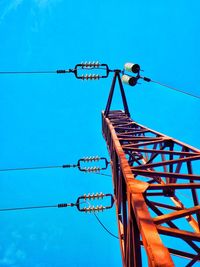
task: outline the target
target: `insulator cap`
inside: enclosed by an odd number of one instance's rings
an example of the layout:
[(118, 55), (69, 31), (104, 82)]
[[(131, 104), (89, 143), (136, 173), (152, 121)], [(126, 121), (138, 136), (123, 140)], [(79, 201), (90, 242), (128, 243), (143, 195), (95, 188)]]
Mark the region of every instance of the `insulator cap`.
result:
[(101, 78), (99, 74), (85, 74), (87, 75), (82, 75), (80, 78), (83, 80), (97, 80)]
[(80, 65), (84, 68), (89, 68), (94, 67), (92, 68), (97, 68), (101, 65), (100, 64), (98, 61), (94, 62), (96, 61), (90, 62), (86, 62), (88, 61), (84, 62), (80, 62), (82, 63)]
[(139, 73), (140, 69), (140, 66), (137, 64), (131, 63), (127, 63), (124, 65), (124, 69), (127, 71), (135, 73)]
[(122, 75), (121, 79), (123, 83), (125, 83), (131, 86), (135, 86), (137, 83), (138, 78), (129, 76), (127, 75)]
[(85, 157), (80, 160), (86, 162), (99, 161), (100, 159), (100, 157), (98, 156), (93, 156), (91, 157)]
[(101, 206), (96, 205), (98, 206), (92, 206), (83, 208), (83, 211), (87, 213), (87, 212), (91, 213), (89, 212), (96, 212), (103, 211), (107, 208), (101, 205)]

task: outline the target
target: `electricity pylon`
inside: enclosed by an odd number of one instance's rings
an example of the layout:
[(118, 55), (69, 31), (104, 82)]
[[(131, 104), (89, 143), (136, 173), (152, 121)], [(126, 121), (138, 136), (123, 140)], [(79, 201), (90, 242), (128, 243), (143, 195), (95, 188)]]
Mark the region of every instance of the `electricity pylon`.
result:
[[(103, 134), (106, 141), (111, 160), (112, 173), (119, 235), (123, 266), (126, 267), (138, 267), (142, 266), (141, 248), (144, 247), (148, 260), (148, 266), (175, 266), (172, 257), (174, 255), (186, 258), (186, 267), (193, 266), (195, 263), (199, 264), (200, 256), (200, 250), (199, 246), (200, 236), (200, 207), (198, 199), (197, 191), (200, 187), (200, 177), (195, 169), (200, 167), (200, 150), (183, 143), (179, 141), (141, 125), (131, 119), (123, 86), (121, 80), (121, 70), (115, 70), (110, 92), (105, 110), (102, 113), (102, 120)], [(111, 106), (116, 83), (118, 81), (122, 99), (124, 110), (111, 110)]]
[[(140, 76), (140, 65), (129, 63), (125, 64), (125, 70), (132, 72), (136, 76), (129, 76), (120, 70), (110, 70), (107, 64), (101, 64), (97, 62), (87, 62), (76, 65), (74, 69), (51, 71), (0, 72), (0, 74), (18, 74), (51, 73), (63, 74), (68, 73), (73, 73), (77, 79), (88, 80), (97, 80), (108, 77), (110, 73), (114, 73), (113, 79), (105, 111), (102, 112), (103, 133), (110, 154), (119, 234), (122, 259), (124, 267), (142, 267), (141, 247), (145, 248), (149, 267), (165, 267), (174, 266), (172, 255), (186, 258), (186, 267), (193, 266), (200, 263), (200, 208), (197, 191), (200, 187), (200, 174), (196, 171), (200, 170), (200, 150), (141, 125), (131, 119), (122, 81), (132, 86), (136, 85), (138, 80), (142, 79), (147, 82), (153, 82), (199, 99), (200, 97), (171, 87), (145, 77)], [(47, 168), (59, 168), (78, 167), (80, 171), (89, 172), (96, 172), (103, 168), (89, 167), (81, 168), (80, 161), (98, 160), (94, 157), (80, 160), (73, 165), (10, 169), (4, 169), (0, 171)], [(118, 81), (124, 110), (110, 110), (115, 89), (116, 81)], [(111, 196), (111, 205), (107, 207), (85, 207), (81, 210), (80, 206), (68, 204), (54, 205), (53, 207), (77, 206), (78, 210), (86, 212), (97, 211), (113, 207), (113, 200)], [(103, 74), (94, 73), (83, 75), (83, 71), (95, 71), (101, 69)], [(84, 197), (92, 199), (100, 196), (98, 194)], [(103, 157), (98, 159), (104, 159), (107, 167), (108, 163)]]

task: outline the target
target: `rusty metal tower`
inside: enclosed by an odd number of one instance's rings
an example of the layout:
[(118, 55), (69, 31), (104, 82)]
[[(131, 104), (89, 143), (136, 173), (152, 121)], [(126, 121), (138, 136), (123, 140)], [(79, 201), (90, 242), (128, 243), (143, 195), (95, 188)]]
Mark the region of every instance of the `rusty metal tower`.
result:
[[(200, 208), (197, 191), (200, 187), (200, 174), (196, 173), (200, 165), (200, 150), (183, 143), (179, 141), (141, 125), (131, 119), (125, 94), (121, 79), (121, 70), (115, 70), (110, 92), (105, 110), (102, 113), (102, 123), (103, 135), (106, 141), (111, 160), (112, 174), (113, 183), (116, 202), (116, 210), (120, 243), (123, 265), (125, 267), (138, 267), (142, 266), (141, 248), (144, 247), (148, 260), (148, 266), (175, 266), (173, 260), (172, 255), (182, 257), (187, 259), (185, 266), (200, 266), (200, 249), (199, 245), (200, 237)], [(111, 110), (111, 105), (116, 84), (118, 80), (124, 110)], [(125, 77), (125, 81), (134, 86), (139, 77)]]
[[(110, 70), (107, 64), (101, 64), (97, 62), (88, 62), (75, 65), (74, 69), (52, 71), (22, 72), (0, 72), (2, 74), (59, 73), (57, 74), (73, 73), (77, 79), (88, 80), (96, 80), (108, 77), (110, 72), (114, 73), (113, 79), (106, 107), (102, 114), (102, 127), (104, 137), (106, 141), (111, 160), (111, 164), (119, 235), (123, 267), (142, 267), (142, 248), (145, 248), (149, 267), (174, 267), (173, 256), (178, 256), (186, 259), (186, 267), (194, 266), (200, 266), (200, 206), (197, 192), (200, 187), (200, 150), (139, 124), (131, 119), (130, 114), (122, 81), (132, 86), (137, 84), (138, 79), (142, 79), (147, 82), (159, 83), (148, 78), (140, 76), (140, 68), (138, 64), (129, 63), (125, 65), (125, 70), (133, 72), (135, 76), (129, 76), (120, 70)], [(117, 81), (119, 85), (124, 110), (110, 110)], [(81, 171), (86, 171), (86, 169), (80, 169), (79, 161), (74, 165), (52, 166), (45, 167), (27, 168), (21, 169), (59, 168), (78, 167)], [(59, 207), (78, 206), (72, 203), (70, 204), (61, 204), (47, 207)], [(88, 207), (81, 211), (92, 211), (102, 210), (102, 208), (92, 208)], [(82, 74), (90, 69), (94, 73), (87, 75)], [(103, 70), (104, 74), (96, 74), (95, 70)], [(113, 202), (111, 197), (111, 205), (104, 209), (112, 208)], [(87, 198), (95, 198), (94, 194)], [(89, 170), (97, 171), (96, 167)], [(7, 171), (12, 169), (3, 169)]]

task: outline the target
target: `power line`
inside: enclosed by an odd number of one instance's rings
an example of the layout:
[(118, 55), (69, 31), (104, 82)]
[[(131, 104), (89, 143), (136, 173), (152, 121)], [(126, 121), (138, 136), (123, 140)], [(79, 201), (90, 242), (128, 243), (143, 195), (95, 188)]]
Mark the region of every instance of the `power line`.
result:
[(0, 172), (4, 172), (15, 171), (19, 171), (34, 170), (44, 169), (57, 168), (63, 168), (63, 166), (41, 166), (37, 167), (30, 167), (18, 168), (14, 168), (0, 169)]
[[(114, 238), (119, 239), (119, 237), (113, 234), (101, 221), (98, 216), (94, 213), (93, 214), (99, 223), (107, 233), (114, 237)], [(91, 207), (91, 204), (89, 200), (84, 201), (87, 203), (88, 203), (89, 207)], [(113, 205), (112, 203), (111, 208)]]
[(0, 74), (44, 74), (57, 73), (57, 71), (1, 71)]
[(119, 239), (119, 237), (113, 234), (101, 221), (98, 216), (94, 213), (93, 214), (96, 218), (99, 223), (104, 229), (107, 233), (114, 237), (114, 238)]
[(60, 74), (71, 73), (75, 72), (75, 69), (69, 69), (67, 70), (43, 70), (27, 71), (0, 71), (0, 75), (7, 74), (12, 74), (10, 75), (15, 74)]
[(0, 172), (18, 171), (36, 170), (45, 169), (61, 168), (74, 168), (78, 166), (75, 164), (66, 164), (64, 165), (60, 165), (44, 166), (30, 167), (14, 168), (10, 168), (0, 169)]
[(160, 82), (153, 80), (149, 80), (152, 82), (158, 84), (162, 86), (173, 90), (181, 93), (195, 98), (200, 99), (200, 96), (187, 92), (176, 88), (166, 84), (164, 84)]
[[(179, 89), (167, 84), (162, 83), (158, 81), (152, 80), (151, 78), (145, 77), (140, 75), (140, 71), (143, 71), (140, 69), (140, 65), (132, 63), (127, 63), (124, 65), (124, 69), (122, 73), (123, 73), (122, 78), (122, 82), (123, 82), (131, 86), (135, 86), (140, 78), (147, 82), (152, 82), (160, 85), (161, 86), (168, 88), (181, 93), (195, 98), (200, 99), (200, 96), (187, 92), (183, 90)], [(125, 74), (125, 71), (131, 72), (135, 74), (135, 76), (130, 76)]]
[[(90, 172), (94, 173), (99, 172), (102, 170), (106, 170), (108, 166), (110, 163), (105, 157), (93, 156), (92, 157), (88, 157), (80, 158), (77, 162), (76, 164), (72, 164), (56, 165), (44, 166), (28, 167), (12, 168), (8, 168), (0, 169), (0, 172), (18, 171), (35, 170), (41, 169), (64, 168), (77, 168), (80, 170), (78, 171), (86, 172)], [(93, 162), (98, 162), (100, 161), (104, 163), (104, 166), (98, 167), (100, 166), (95, 167), (93, 166), (85, 167), (84, 164), (86, 164)], [(85, 165), (87, 166), (89, 165)]]
[[(74, 69), (70, 69), (68, 70), (51, 70), (53, 71), (47, 70), (43, 70), (27, 71), (0, 71), (0, 74), (53, 74), (51, 73), (55, 74), (64, 73), (74, 72), (76, 70)], [(83, 68), (82, 70), (92, 70), (97, 68), (94, 67), (90, 67), (86, 69)], [(97, 69), (104, 70), (106, 69), (104, 68), (98, 67), (100, 68)]]
[[(72, 165), (61, 165), (53, 166), (55, 165), (49, 166), (44, 166), (32, 167), (16, 168), (10, 168), (0, 169), (0, 172), (4, 172), (21, 171), (26, 171), (37, 170), (48, 169), (69, 168), (74, 168), (78, 166), (74, 164)], [(104, 176), (111, 177), (112, 175), (99, 172), (93, 172), (93, 174), (101, 175)]]
[[(87, 194), (82, 195), (78, 197), (75, 203), (62, 203), (55, 205), (45, 205), (22, 207), (16, 207), (2, 208), (1, 207), (0, 212), (10, 211), (29, 210), (35, 209), (50, 208), (59, 208), (72, 207), (76, 206), (77, 210), (80, 212), (98, 212), (113, 208), (114, 200), (113, 195), (109, 193), (105, 194), (101, 192), (102, 193), (90, 194), (90, 193), (86, 195)], [(89, 201), (95, 200), (100, 202), (103, 198), (110, 198), (110, 204), (106, 205), (100, 205), (92, 206)], [(87, 206), (83, 206), (81, 205), (85, 203), (89, 205)]]
[[(90, 209), (91, 205), (89, 201), (82, 201), (84, 202), (70, 203), (62, 203), (54, 205), (44, 205), (34, 206), (22, 207), (18, 207), (4, 208), (0, 209), (0, 212), (17, 211), (28, 210), (39, 209), (56, 208), (61, 208), (72, 207), (77, 206), (83, 203), (88, 203)], [(115, 235), (106, 227), (95, 213), (93, 213), (93, 214), (99, 223), (107, 233), (114, 237), (114, 238), (119, 239), (119, 237)], [(79, 211), (81, 211), (80, 209)]]
[(94, 172), (94, 174), (105, 176), (112, 177), (112, 175), (99, 172)]
[(12, 211), (27, 210), (37, 209), (50, 208), (62, 208), (71, 206), (72, 207), (77, 205), (73, 203), (62, 203), (60, 204), (54, 205), (50, 205), (34, 206), (22, 207), (18, 207), (6, 208), (0, 209), (0, 212), (8, 211)]

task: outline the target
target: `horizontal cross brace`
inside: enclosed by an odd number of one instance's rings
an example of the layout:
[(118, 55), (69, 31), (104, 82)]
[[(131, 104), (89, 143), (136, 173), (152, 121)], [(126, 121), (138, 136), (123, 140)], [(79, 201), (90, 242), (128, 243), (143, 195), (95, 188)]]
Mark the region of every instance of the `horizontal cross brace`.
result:
[(148, 188), (148, 190), (157, 190), (162, 189), (160, 190), (165, 189), (185, 189), (200, 188), (200, 183), (186, 183), (182, 184), (174, 183), (171, 183), (167, 184), (151, 184)]
[(137, 148), (131, 147), (131, 143), (128, 147), (128, 145), (122, 145), (122, 146), (124, 150), (125, 151), (129, 150), (135, 152), (153, 153), (160, 154), (172, 155), (189, 156), (195, 156), (200, 155), (200, 153), (187, 152), (177, 151), (162, 150), (152, 149), (142, 148), (144, 149), (140, 148)]
[(199, 205), (197, 206), (196, 206), (192, 208), (185, 209), (173, 212), (169, 214), (167, 214), (161, 215), (153, 219), (154, 223), (156, 224), (160, 224), (165, 223), (169, 221), (184, 217), (200, 211), (200, 205)]
[(165, 227), (163, 226), (157, 226), (157, 229), (160, 234), (176, 237), (178, 238), (191, 240), (196, 241), (200, 241), (200, 235), (199, 233), (195, 233), (187, 231), (177, 229)]
[(186, 174), (175, 173), (165, 172), (160, 172), (152, 171), (142, 170), (136, 169), (132, 167), (133, 168), (131, 168), (134, 175), (139, 175), (149, 177), (166, 177), (180, 179), (185, 179), (196, 180), (200, 180), (200, 175)]
[(198, 156), (193, 156), (189, 157), (181, 158), (173, 160), (168, 160), (160, 162), (153, 163), (149, 164), (139, 165), (141, 166), (135, 166), (134, 169), (142, 169), (158, 167), (163, 166), (174, 164), (186, 162), (190, 162), (195, 160), (199, 160), (200, 159), (200, 155), (196, 155)]

